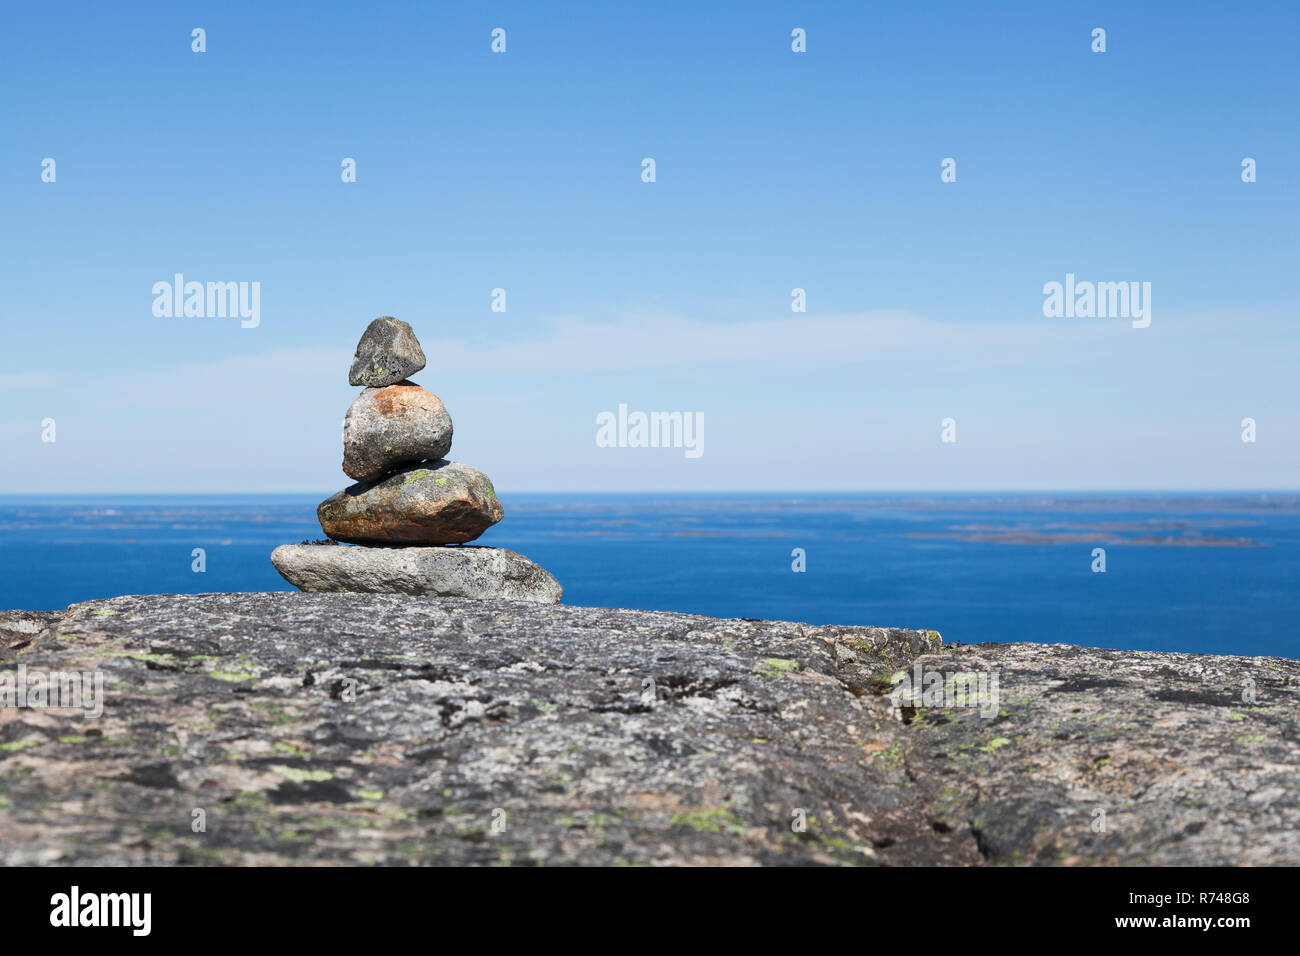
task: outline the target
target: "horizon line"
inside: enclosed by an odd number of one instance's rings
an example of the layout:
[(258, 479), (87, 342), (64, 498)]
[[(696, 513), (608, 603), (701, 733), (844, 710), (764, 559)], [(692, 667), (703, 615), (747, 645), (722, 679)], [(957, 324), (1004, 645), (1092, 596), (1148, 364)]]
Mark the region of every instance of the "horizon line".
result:
[[(1300, 494), (1300, 487), (1287, 488), (1098, 488), (962, 489), (705, 489), (525, 489), (503, 493), (507, 495), (745, 495), (983, 495), (1034, 495), (1053, 494), (1076, 495), (1243, 495)], [(0, 492), (1, 498), (154, 497), (209, 497), (310, 496), (335, 494), (338, 490), (195, 491), (150, 490), (146, 491), (18, 491)]]

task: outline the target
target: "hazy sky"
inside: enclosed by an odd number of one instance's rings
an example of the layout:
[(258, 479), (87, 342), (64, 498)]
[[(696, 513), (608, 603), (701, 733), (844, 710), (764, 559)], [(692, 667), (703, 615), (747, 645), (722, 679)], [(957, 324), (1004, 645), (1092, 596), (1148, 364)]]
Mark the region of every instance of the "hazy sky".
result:
[[(1297, 188), (1300, 4), (931, 4), (529, 4), (29, 4), (9, 8), (0, 46), (4, 114), (0, 155), (0, 492), (320, 491), (342, 488), (340, 421), (357, 391), (346, 383), (351, 352), (369, 320), (390, 313), (413, 324), (430, 362), (415, 380), (444, 398), (456, 426), (452, 457), (487, 470), (502, 493), (539, 490), (1297, 488), (1300, 469)], [(1043, 286), (1071, 274), (1088, 281), (1151, 283), (1149, 328), (1118, 318), (1045, 318)], [(259, 325), (244, 329), (237, 317), (155, 317), (153, 286), (179, 273), (192, 282), (260, 282)], [(596, 415), (619, 408), (702, 414), (703, 450), (597, 447)], [(806, 289), (807, 312), (792, 312), (792, 289)], [(792, 52), (792, 29), (806, 30), (807, 53)], [(495, 27), (506, 29), (506, 53), (490, 51)], [(1257, 182), (1242, 182), (1243, 158), (1257, 161)], [(957, 442), (941, 442), (942, 419), (955, 420)], [(192, 29), (206, 30), (206, 53), (192, 52)], [(1257, 442), (1240, 440), (1245, 417), (1256, 420)], [(341, 181), (343, 159), (356, 160), (356, 183)], [(1095, 27), (1106, 29), (1106, 53), (1091, 51)], [(941, 182), (943, 159), (956, 160), (956, 182)], [(506, 312), (491, 310), (496, 288), (506, 289)], [(55, 182), (42, 182), (44, 159), (55, 159)]]

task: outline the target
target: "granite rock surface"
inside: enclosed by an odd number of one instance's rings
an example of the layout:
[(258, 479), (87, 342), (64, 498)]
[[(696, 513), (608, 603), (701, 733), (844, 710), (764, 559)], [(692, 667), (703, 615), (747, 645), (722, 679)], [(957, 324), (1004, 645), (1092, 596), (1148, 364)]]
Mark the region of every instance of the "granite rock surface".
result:
[[(0, 612), (0, 684), (34, 672), (100, 672), (105, 680), (102, 717), (31, 707), (0, 709), (0, 863), (163, 864), (1147, 864), (1300, 864), (1300, 661), (1130, 652), (1031, 644), (944, 646), (935, 632), (801, 624), (492, 600), (283, 592), (118, 598), (81, 604), (59, 613)], [(929, 674), (998, 674), (998, 700), (992, 709), (955, 694), (929, 705), (898, 692), (918, 665)], [(205, 814), (206, 832), (192, 832), (195, 810)]]

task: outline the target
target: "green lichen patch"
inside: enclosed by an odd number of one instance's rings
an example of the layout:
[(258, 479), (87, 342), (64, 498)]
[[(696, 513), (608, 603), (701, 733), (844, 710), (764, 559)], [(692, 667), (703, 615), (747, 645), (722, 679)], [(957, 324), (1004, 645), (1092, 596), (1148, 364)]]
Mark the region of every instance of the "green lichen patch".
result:
[(288, 743), (280, 741), (275, 741), (272, 746), (273, 752), (295, 758), (311, 756), (311, 751), (306, 749), (300, 748)]
[(295, 783), (314, 782), (320, 782), (333, 779), (333, 774), (325, 770), (308, 770), (280, 765), (276, 765), (269, 768), (275, 773)]
[(409, 485), (428, 477), (434, 473), (427, 469), (417, 469), (409, 474), (400, 484), (398, 488), (404, 488)]
[(235, 683), (256, 681), (256, 676), (248, 673), (219, 670), (208, 671), (206, 676), (219, 680)]
[(770, 678), (779, 678), (785, 674), (798, 671), (800, 666), (797, 660), (781, 658), (763, 658), (755, 669), (757, 673)]
[(687, 811), (672, 815), (669, 821), (675, 826), (686, 827), (699, 832), (743, 834), (746, 830), (739, 818), (731, 808), (720, 807)]

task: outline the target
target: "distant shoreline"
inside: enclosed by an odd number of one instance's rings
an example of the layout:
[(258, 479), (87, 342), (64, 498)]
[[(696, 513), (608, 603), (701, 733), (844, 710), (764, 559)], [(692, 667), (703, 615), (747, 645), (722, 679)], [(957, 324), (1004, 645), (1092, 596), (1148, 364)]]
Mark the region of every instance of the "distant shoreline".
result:
[[(877, 501), (911, 505), (974, 503), (986, 506), (1031, 507), (1090, 507), (1116, 511), (1132, 506), (1208, 504), (1221, 503), (1239, 507), (1243, 504), (1272, 511), (1280, 507), (1300, 509), (1300, 489), (1173, 491), (947, 491), (701, 490), (537, 491), (505, 489), (501, 494), (522, 500), (540, 498), (602, 500), (606, 501), (660, 499), (719, 500), (814, 500)], [(323, 488), (316, 491), (223, 492), (0, 492), (0, 504), (59, 504), (162, 501), (171, 502), (215, 502), (294, 501), (313, 498), (322, 500), (338, 489)]]
[(1005, 533), (991, 532), (916, 532), (904, 534), (903, 537), (921, 539), (938, 539), (1018, 545), (1053, 545), (1079, 543), (1083, 544), (1170, 547), (1265, 547), (1266, 543), (1244, 538), (1210, 537), (1196, 535), (1180, 536), (1164, 536), (1146, 535), (1130, 538), (1102, 534), (1096, 535), (1083, 533), (1065, 534), (1038, 533), (1026, 531), (1014, 532), (1009, 531)]

